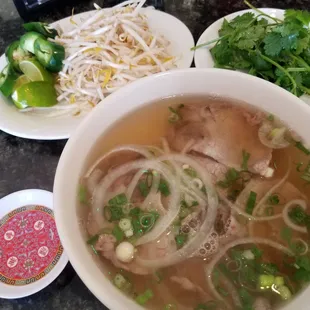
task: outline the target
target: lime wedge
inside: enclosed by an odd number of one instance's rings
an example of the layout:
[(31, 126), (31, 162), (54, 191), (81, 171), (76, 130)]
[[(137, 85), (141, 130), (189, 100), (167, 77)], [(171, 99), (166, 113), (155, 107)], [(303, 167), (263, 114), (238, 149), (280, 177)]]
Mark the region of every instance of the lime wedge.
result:
[(38, 61), (31, 59), (26, 59), (28, 60), (24, 60), (19, 63), (19, 66), (22, 72), (32, 81), (43, 81), (51, 83), (53, 83), (53, 76), (46, 70), (44, 68)]
[(25, 75), (21, 75), (15, 82), (13, 90), (13, 92), (22, 85), (28, 83), (32, 81)]
[(56, 91), (53, 85), (47, 82), (37, 81), (35, 82), (30, 82), (22, 85), (16, 89), (12, 95), (12, 98), (16, 106), (20, 109), (24, 108), (28, 106), (33, 107), (50, 107), (57, 104), (57, 96)]

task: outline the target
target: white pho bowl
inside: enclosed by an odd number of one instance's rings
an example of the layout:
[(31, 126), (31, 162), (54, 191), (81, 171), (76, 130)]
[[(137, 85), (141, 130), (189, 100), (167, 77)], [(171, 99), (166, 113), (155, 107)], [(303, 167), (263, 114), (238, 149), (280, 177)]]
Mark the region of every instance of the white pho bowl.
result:
[[(109, 96), (88, 115), (69, 140), (62, 154), (57, 169), (54, 186), (54, 205), (56, 221), (60, 237), (70, 261), (78, 274), (86, 285), (100, 301), (112, 310), (118, 310), (122, 309), (133, 310), (143, 309), (124, 295), (107, 279), (94, 261), (83, 237), (79, 226), (77, 210), (77, 195), (79, 178), (85, 165), (85, 160), (99, 137), (115, 122), (136, 109), (146, 105), (155, 100), (159, 100), (164, 97), (185, 94), (206, 95), (211, 94), (218, 95), (246, 102), (252, 105), (263, 109), (277, 116), (299, 133), (306, 143), (310, 146), (310, 139), (308, 134), (310, 130), (310, 108), (299, 99), (283, 89), (261, 79), (237, 72), (217, 69), (188, 69), (167, 72), (139, 80), (125, 87)], [(304, 310), (309, 309), (307, 295), (310, 291), (308, 288), (284, 309), (295, 309)]]

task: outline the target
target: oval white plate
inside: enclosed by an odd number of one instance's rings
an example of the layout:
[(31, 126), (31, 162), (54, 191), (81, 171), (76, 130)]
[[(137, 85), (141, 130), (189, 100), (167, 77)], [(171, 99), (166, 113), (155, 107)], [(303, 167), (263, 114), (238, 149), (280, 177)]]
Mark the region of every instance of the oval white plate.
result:
[[(24, 190), (13, 193), (6, 196), (0, 200), (0, 218), (2, 218), (7, 214), (12, 211), (24, 206), (31, 205), (41, 205), (53, 210), (53, 193), (44, 190), (32, 189), (27, 189), (29, 190)], [(0, 297), (3, 298), (12, 299), (25, 297), (33, 294), (41, 290), (47, 286), (56, 279), (56, 278), (62, 271), (65, 267), (68, 262), (67, 254), (63, 252), (55, 266), (44, 276), (40, 279), (30, 284), (18, 286), (5, 284), (2, 282), (0, 282)]]
[[(224, 18), (228, 21), (232, 20), (237, 16), (248, 12), (252, 12), (256, 15), (258, 14), (254, 10), (248, 9), (249, 10), (244, 10), (233, 13), (226, 16), (218, 20), (209, 26), (203, 33), (198, 40), (197, 45), (205, 43), (213, 40), (219, 37), (218, 32), (222, 25)], [(210, 44), (210, 45), (196, 50), (194, 56), (195, 66), (198, 68), (214, 68), (214, 62), (210, 50), (215, 44)], [(269, 15), (280, 19), (284, 19), (284, 10), (279, 9), (265, 8), (259, 9)], [(304, 95), (299, 98), (307, 104), (310, 105), (310, 95)]]
[[(11, 100), (4, 97), (0, 94), (0, 129), (10, 134), (24, 138), (34, 139), (49, 140), (65, 139), (69, 138), (72, 132), (77, 128), (83, 117), (75, 117), (71, 116), (59, 118), (49, 118), (41, 117), (36, 115), (24, 114), (17, 110)], [(186, 25), (176, 18), (166, 13), (150, 8), (144, 8), (143, 12), (148, 18), (150, 28), (157, 32), (162, 34), (171, 42), (170, 51), (173, 55), (181, 57), (177, 63), (177, 68), (189, 68), (193, 60), (194, 52), (189, 50), (194, 44), (194, 40), (192, 35)], [(68, 30), (73, 27), (68, 17), (52, 24), (52, 26), (58, 25), (63, 29)], [(86, 19), (95, 11), (90, 11), (74, 16), (74, 20), (78, 22), (81, 18)], [(0, 72), (6, 64), (6, 60), (4, 54), (0, 58)]]

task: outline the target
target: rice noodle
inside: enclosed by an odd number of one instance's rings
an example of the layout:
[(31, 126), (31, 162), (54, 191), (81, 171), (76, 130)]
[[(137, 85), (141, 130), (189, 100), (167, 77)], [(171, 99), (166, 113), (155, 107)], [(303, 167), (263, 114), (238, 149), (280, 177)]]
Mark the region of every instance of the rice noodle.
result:
[(257, 244), (261, 244), (266, 245), (272, 247), (289, 255), (293, 255), (293, 252), (288, 248), (280, 244), (270, 240), (264, 238), (260, 238), (258, 237), (254, 238), (248, 237), (249, 238), (244, 238), (237, 240), (234, 241), (224, 246), (213, 258), (207, 266), (206, 264), (205, 271), (208, 285), (211, 291), (215, 298), (219, 300), (224, 302), (230, 308), (230, 304), (226, 301), (224, 299), (218, 292), (214, 286), (212, 280), (212, 275), (214, 268), (220, 260), (225, 254), (228, 250), (236, 246), (248, 244), (252, 243)]
[(308, 228), (297, 225), (290, 219), (289, 214), (288, 214), (291, 207), (295, 205), (296, 205), (300, 206), (303, 210), (307, 210), (307, 205), (306, 201), (299, 199), (295, 199), (290, 201), (284, 206), (283, 213), (283, 217), (285, 224), (294, 230), (299, 232), (302, 233), (307, 233), (307, 229)]

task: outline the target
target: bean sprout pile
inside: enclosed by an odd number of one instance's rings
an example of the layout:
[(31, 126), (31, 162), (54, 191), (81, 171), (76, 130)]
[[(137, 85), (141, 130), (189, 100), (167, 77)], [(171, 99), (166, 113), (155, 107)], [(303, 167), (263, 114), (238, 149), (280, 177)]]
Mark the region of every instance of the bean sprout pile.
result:
[(129, 0), (109, 9), (102, 9), (95, 4), (96, 11), (91, 17), (78, 24), (72, 16), (71, 21), (75, 28), (63, 33), (53, 41), (63, 45), (66, 50), (66, 56), (63, 69), (59, 74), (56, 87), (58, 95), (58, 103), (49, 116), (69, 115), (78, 115), (87, 112), (100, 102), (108, 95), (128, 83), (149, 75), (175, 68), (176, 58), (168, 53), (169, 43), (162, 35), (156, 33), (149, 28), (146, 16), (141, 13), (141, 8), (147, 0)]

